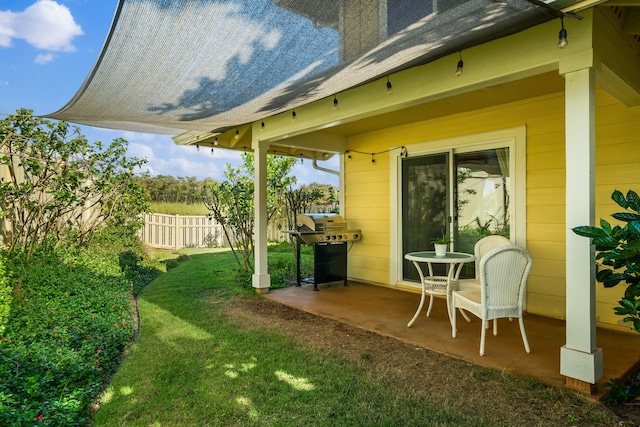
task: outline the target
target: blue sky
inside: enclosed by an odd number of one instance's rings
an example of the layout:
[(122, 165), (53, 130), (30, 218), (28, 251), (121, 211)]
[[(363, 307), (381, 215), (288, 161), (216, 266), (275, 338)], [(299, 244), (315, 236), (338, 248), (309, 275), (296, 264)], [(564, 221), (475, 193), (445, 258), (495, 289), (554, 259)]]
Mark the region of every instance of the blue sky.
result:
[[(3, 118), (21, 108), (32, 109), (37, 116), (55, 112), (66, 104), (81, 86), (98, 56), (110, 27), (118, 0), (0, 0), (0, 117)], [(209, 149), (197, 150), (193, 147), (181, 147), (173, 143), (171, 136), (118, 131), (81, 126), (83, 134), (91, 141), (100, 141), (107, 143), (116, 138), (122, 137), (129, 141), (129, 155), (148, 159), (146, 167), (151, 174), (204, 178), (209, 177), (222, 181), (226, 162), (236, 166), (240, 162), (238, 152), (216, 149), (212, 157)], [(296, 164), (293, 172), (301, 185), (316, 182), (337, 185), (337, 176), (313, 170), (311, 161)], [(321, 165), (332, 169), (338, 169), (338, 159), (335, 155), (332, 160)]]

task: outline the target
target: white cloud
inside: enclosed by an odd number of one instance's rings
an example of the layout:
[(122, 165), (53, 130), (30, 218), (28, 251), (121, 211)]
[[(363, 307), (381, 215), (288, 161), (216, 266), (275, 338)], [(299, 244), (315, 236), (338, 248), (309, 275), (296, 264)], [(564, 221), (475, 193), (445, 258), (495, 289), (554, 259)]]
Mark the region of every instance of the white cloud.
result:
[(75, 51), (72, 41), (74, 37), (84, 34), (81, 28), (75, 21), (69, 9), (65, 6), (51, 0), (39, 0), (22, 12), (0, 11), (0, 46), (9, 47), (13, 39), (23, 39), (31, 45), (39, 49), (54, 51)]
[(136, 143), (129, 143), (127, 151), (127, 154), (132, 157), (145, 158), (150, 162), (156, 158), (152, 147), (147, 145)]
[(159, 135), (147, 133), (134, 132), (130, 131), (122, 131), (123, 138), (127, 140), (128, 141), (153, 141), (157, 139)]
[[(165, 135), (122, 131), (100, 128), (88, 128), (84, 131), (89, 140), (102, 140), (105, 144), (116, 138), (121, 137), (129, 141), (127, 153), (128, 157), (135, 157), (148, 160), (146, 164), (141, 168), (140, 172), (147, 172), (152, 176), (161, 175), (179, 177), (195, 177), (200, 180), (210, 178), (220, 181), (225, 180), (224, 173), (227, 163), (235, 167), (239, 166), (242, 162), (241, 151), (215, 148), (212, 156), (210, 147), (201, 147), (198, 151), (195, 146), (183, 146), (175, 144), (169, 135)], [(304, 163), (297, 162), (292, 170), (292, 174), (297, 177), (298, 185), (314, 183), (325, 183), (337, 186), (339, 181), (338, 177), (332, 174), (316, 170), (311, 160), (304, 160)], [(338, 171), (340, 166), (339, 156), (335, 155), (327, 161), (318, 162), (319, 166)]]
[[(297, 178), (297, 185), (307, 185), (313, 183), (319, 183), (330, 184), (335, 186), (339, 186), (339, 176), (323, 171), (318, 170), (313, 167), (313, 160), (304, 160), (304, 163), (298, 162), (292, 167), (292, 174)], [(318, 162), (318, 166), (328, 169), (338, 171), (340, 166), (339, 160), (339, 156), (336, 155), (329, 160), (328, 161)]]
[(11, 24), (13, 20), (14, 13), (7, 11), (6, 12), (0, 11), (0, 46), (5, 47), (9, 47), (11, 44), (11, 39), (15, 36), (15, 32), (13, 29)]
[(34, 63), (42, 65), (51, 62), (54, 58), (53, 54), (38, 54), (34, 60)]
[(190, 177), (194, 176), (199, 179), (210, 178), (222, 181), (224, 169), (226, 171), (226, 162), (236, 165), (240, 163), (240, 153), (229, 150), (215, 149), (212, 156), (210, 147), (201, 147), (199, 151), (193, 146), (182, 146), (175, 144), (170, 136), (129, 132), (122, 132), (123, 137), (129, 141), (127, 155), (133, 157), (144, 158), (149, 162), (142, 167), (142, 171), (147, 171), (151, 176), (160, 175)]

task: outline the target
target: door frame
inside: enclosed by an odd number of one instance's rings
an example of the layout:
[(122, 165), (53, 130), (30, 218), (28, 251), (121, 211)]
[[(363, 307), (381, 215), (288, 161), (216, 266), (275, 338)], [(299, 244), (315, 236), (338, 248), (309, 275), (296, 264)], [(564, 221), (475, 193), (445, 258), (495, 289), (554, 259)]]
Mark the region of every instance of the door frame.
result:
[[(457, 152), (479, 151), (494, 148), (509, 147), (509, 160), (511, 172), (513, 179), (510, 197), (511, 201), (510, 208), (510, 235), (513, 243), (526, 248), (526, 126), (520, 126), (501, 130), (417, 143), (406, 146), (409, 155), (416, 156), (447, 152), (452, 156)], [(402, 220), (402, 169), (401, 162), (403, 153), (398, 152), (391, 155), (390, 165), (390, 279), (389, 283), (402, 287), (416, 288), (420, 285), (402, 279)], [(453, 157), (451, 157), (450, 168), (453, 169)]]

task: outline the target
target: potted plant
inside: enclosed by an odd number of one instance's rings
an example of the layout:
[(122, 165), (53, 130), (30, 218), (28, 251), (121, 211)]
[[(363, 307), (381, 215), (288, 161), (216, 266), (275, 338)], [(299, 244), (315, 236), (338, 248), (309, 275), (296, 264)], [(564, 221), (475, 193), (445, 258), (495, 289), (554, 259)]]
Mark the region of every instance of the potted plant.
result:
[(445, 233), (443, 232), (441, 237), (432, 238), (431, 241), (434, 245), (436, 254), (436, 256), (445, 256), (447, 251), (448, 246), (451, 241), (451, 237), (449, 233)]

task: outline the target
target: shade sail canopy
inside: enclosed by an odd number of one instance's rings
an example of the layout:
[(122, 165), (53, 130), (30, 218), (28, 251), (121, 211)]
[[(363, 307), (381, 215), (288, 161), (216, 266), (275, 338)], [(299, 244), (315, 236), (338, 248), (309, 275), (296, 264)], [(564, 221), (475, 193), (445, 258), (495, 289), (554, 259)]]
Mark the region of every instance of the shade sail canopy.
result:
[(555, 14), (547, 7), (524, 0), (457, 0), (226, 0), (120, 0), (110, 31), (97, 61), (80, 89), (67, 105), (46, 117), (99, 127), (145, 132), (175, 134), (185, 131), (217, 132), (262, 119), (335, 94), (409, 67), (430, 62), (457, 51), (514, 33), (554, 18)]

